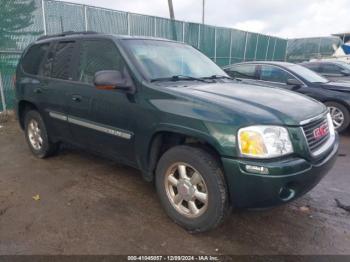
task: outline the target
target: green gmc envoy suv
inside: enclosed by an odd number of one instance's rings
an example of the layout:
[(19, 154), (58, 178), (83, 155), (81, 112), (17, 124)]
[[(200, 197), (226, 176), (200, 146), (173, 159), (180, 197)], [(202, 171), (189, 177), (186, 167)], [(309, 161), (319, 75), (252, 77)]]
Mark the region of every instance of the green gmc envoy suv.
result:
[(326, 107), (317, 101), (296, 93), (280, 89), (242, 84), (232, 79), (205, 55), (188, 45), (162, 39), (108, 35), (91, 32), (71, 33), (42, 37), (28, 47), (23, 54), (18, 65), (16, 79), (16, 101), (18, 118), (32, 153), (41, 159), (56, 153), (60, 142), (65, 142), (85, 149), (139, 169), (147, 181), (154, 181), (161, 203), (167, 214), (177, 223), (192, 232), (206, 231), (218, 226), (232, 208), (265, 208), (289, 202), (311, 190), (333, 166), (337, 153), (339, 141)]

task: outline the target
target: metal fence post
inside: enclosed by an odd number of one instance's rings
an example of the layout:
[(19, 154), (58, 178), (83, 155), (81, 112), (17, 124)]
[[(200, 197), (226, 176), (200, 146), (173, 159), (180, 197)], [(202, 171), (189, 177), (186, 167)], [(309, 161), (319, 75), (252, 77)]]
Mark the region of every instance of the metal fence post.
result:
[(154, 17), (154, 36), (157, 37), (157, 19), (158, 18)]
[(128, 35), (131, 35), (131, 19), (129, 11), (127, 14), (127, 27)]
[(275, 41), (273, 51), (272, 61), (274, 61), (275, 56), (275, 52), (277, 40), (277, 38), (275, 38)]
[(217, 57), (217, 29), (215, 26), (214, 31), (214, 60), (216, 63)]
[(232, 50), (233, 38), (232, 40), (233, 36), (233, 32), (234, 31), (230, 30), (230, 43), (229, 58), (229, 66), (232, 62)]
[(270, 40), (271, 38), (269, 35), (268, 41), (266, 53), (265, 58), (265, 62), (267, 60), (268, 54), (270, 44)]
[(257, 36), (257, 40), (256, 45), (254, 57), (254, 61), (256, 61), (258, 47), (259, 41), (259, 33)]
[(43, 23), (44, 35), (47, 35), (46, 18), (45, 11), (45, 1), (43, 0), (41, 1), (42, 13)]
[(182, 34), (183, 44), (185, 41), (185, 22), (182, 22)]
[(288, 49), (289, 42), (287, 38), (286, 42), (287, 41), (285, 52), (285, 61), (284, 59), (285, 63), (287, 61)]
[(84, 5), (84, 17), (85, 27), (85, 31), (88, 31), (88, 27), (87, 12), (87, 7), (88, 6)]
[(318, 53), (318, 57), (321, 57), (321, 47), (322, 39), (321, 36), (319, 40)]
[(2, 105), (3, 111), (6, 111), (7, 110), (5, 98), (3, 84), (1, 72), (0, 73), (0, 93)]
[(199, 50), (200, 48), (200, 44), (201, 30), (201, 26), (199, 23), (198, 32), (198, 46), (197, 44), (198, 48)]
[(243, 61), (246, 61), (246, 56), (247, 46), (248, 36), (248, 32), (246, 32), (245, 46), (244, 51)]

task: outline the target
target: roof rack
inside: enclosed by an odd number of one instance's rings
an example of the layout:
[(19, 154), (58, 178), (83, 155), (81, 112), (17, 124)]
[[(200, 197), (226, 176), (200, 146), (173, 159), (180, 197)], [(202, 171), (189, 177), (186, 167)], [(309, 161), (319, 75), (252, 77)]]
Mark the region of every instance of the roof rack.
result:
[(73, 31), (66, 31), (59, 34), (49, 35), (45, 35), (38, 38), (37, 41), (51, 38), (60, 37), (68, 36), (73, 35), (86, 35), (95, 34), (99, 34), (98, 32), (92, 31), (83, 31), (79, 32)]

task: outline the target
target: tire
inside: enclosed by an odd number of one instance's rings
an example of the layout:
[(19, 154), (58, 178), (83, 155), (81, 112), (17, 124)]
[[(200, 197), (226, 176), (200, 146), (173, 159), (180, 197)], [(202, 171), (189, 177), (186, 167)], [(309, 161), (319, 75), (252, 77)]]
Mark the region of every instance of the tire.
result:
[[(227, 186), (222, 171), (218, 162), (215, 158), (203, 149), (183, 145), (174, 147), (163, 154), (158, 163), (156, 171), (156, 184), (157, 192), (163, 207), (168, 215), (173, 221), (192, 233), (209, 231), (220, 225), (228, 214), (230, 210), (228, 199), (228, 195)], [(177, 206), (172, 200), (181, 195), (181, 191), (188, 198), (181, 201)], [(184, 189), (192, 179), (201, 182), (189, 187), (188, 191), (185, 193)], [(185, 179), (181, 179), (180, 172), (181, 166), (186, 166), (183, 169), (187, 175)], [(169, 183), (168, 175), (173, 173), (172, 178), (177, 177), (177, 182)], [(192, 178), (197, 171), (200, 174), (201, 180)], [(208, 197), (203, 198), (203, 191)], [(200, 211), (191, 213), (194, 210)], [(202, 197), (197, 199), (197, 195)], [(194, 202), (195, 208), (192, 207)]]
[[(30, 149), (35, 156), (39, 158), (45, 158), (51, 156), (57, 152), (58, 148), (58, 143), (52, 143), (49, 138), (46, 127), (43, 120), (41, 116), (38, 111), (33, 110), (29, 110), (31, 111), (26, 112), (24, 118), (25, 116), (25, 134), (26, 140)], [(32, 124), (39, 129), (33, 128)], [(35, 133), (33, 129), (37, 131)], [(38, 140), (40, 136), (41, 140)]]
[(335, 102), (326, 102), (325, 104), (329, 109), (331, 113), (331, 117), (332, 116), (332, 112), (334, 112), (334, 110), (339, 110), (337, 111), (342, 113), (343, 119), (342, 123), (340, 126), (336, 126), (336, 124), (333, 120), (333, 123), (337, 131), (340, 133), (346, 130), (348, 127), (350, 123), (350, 114), (348, 109), (343, 105), (339, 103)]

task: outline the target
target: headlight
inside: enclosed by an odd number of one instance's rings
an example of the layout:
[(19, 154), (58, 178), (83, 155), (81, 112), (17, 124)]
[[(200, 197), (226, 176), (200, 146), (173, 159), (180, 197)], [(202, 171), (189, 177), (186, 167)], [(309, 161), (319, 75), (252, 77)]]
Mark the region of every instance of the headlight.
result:
[(252, 126), (240, 129), (238, 133), (238, 138), (239, 148), (242, 155), (255, 158), (270, 158), (277, 157), (293, 153), (293, 147), (291, 142), (289, 136), (287, 129), (283, 127), (275, 126)]

